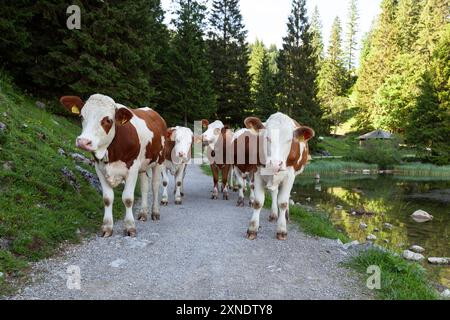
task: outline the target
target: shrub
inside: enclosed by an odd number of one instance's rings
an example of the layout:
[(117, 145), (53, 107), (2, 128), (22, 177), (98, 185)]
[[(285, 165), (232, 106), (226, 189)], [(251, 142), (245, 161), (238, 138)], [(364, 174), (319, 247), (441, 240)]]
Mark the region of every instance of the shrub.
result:
[(401, 154), (396, 145), (395, 141), (375, 140), (370, 140), (365, 142), (363, 146), (353, 150), (348, 154), (346, 158), (353, 161), (363, 162), (371, 164), (377, 164), (381, 170), (393, 168), (393, 166), (401, 162)]

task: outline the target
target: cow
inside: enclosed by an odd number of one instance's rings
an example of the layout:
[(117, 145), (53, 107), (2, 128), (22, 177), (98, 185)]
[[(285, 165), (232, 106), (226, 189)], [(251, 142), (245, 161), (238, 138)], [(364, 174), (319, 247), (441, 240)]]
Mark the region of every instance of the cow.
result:
[(244, 122), (247, 128), (258, 134), (263, 156), (261, 157), (260, 162), (254, 176), (254, 186), (255, 200), (253, 206), (253, 213), (247, 233), (247, 237), (250, 241), (256, 239), (259, 228), (259, 216), (265, 200), (265, 188), (271, 190), (272, 194), (272, 201), (277, 204), (279, 212), (272, 212), (271, 214), (273, 219), (277, 219), (277, 240), (287, 240), (287, 234), (286, 218), (288, 214), (290, 194), (294, 183), (295, 177), (303, 172), (307, 164), (309, 152), (308, 141), (315, 136), (314, 130), (306, 126), (301, 125), (290, 117), (282, 113), (278, 112), (269, 117), (265, 125), (258, 118), (252, 117), (247, 118)]
[(237, 206), (242, 207), (245, 205), (244, 198), (245, 198), (244, 193), (247, 188), (247, 178), (249, 179), (250, 185), (250, 206), (252, 206), (254, 201), (253, 176), (257, 169), (257, 161), (258, 157), (257, 152), (257, 148), (252, 148), (251, 145), (255, 145), (257, 142), (258, 136), (253, 133), (248, 129), (240, 129), (234, 133), (232, 143), (233, 143), (234, 153), (233, 172), (236, 178), (239, 195), (237, 203)]
[(124, 221), (125, 235), (132, 237), (136, 237), (136, 228), (133, 214), (134, 194), (136, 183), (139, 175), (142, 198), (142, 207), (137, 218), (141, 221), (147, 221), (149, 212), (148, 205), (148, 193), (149, 185), (147, 174), (151, 168), (152, 174), (152, 188), (153, 194), (152, 221), (160, 220), (159, 204), (158, 197), (161, 171), (164, 160), (163, 150), (167, 128), (165, 120), (156, 112), (149, 108), (131, 109), (117, 103), (110, 97), (99, 94), (94, 94), (85, 102), (77, 96), (64, 96), (59, 100), (69, 111), (80, 116), (82, 124), (82, 134), (76, 138), (76, 146), (81, 149), (92, 153), (95, 161), (95, 169), (102, 187), (104, 206), (104, 215), (102, 229), (102, 237), (110, 237), (113, 232), (113, 208), (114, 194), (113, 189), (124, 181), (125, 185), (122, 194), (122, 200), (126, 208), (126, 213)]
[(202, 126), (208, 129), (203, 133), (202, 138), (203, 146), (206, 146), (211, 170), (213, 175), (213, 181), (214, 185), (211, 199), (216, 200), (218, 199), (219, 190), (218, 187), (219, 175), (221, 172), (222, 178), (222, 184), (223, 200), (229, 200), (228, 181), (229, 175), (233, 159), (229, 159), (230, 157), (229, 151), (231, 150), (232, 133), (230, 129), (223, 124), (220, 120), (218, 120), (210, 124), (208, 120), (202, 119)]
[(191, 129), (177, 126), (177, 127), (167, 129), (167, 137), (164, 149), (165, 160), (164, 163), (164, 168), (162, 173), (163, 179), (163, 193), (161, 203), (163, 205), (168, 205), (168, 171), (175, 177), (175, 205), (182, 205), (182, 199), (184, 196), (184, 181), (187, 165), (191, 158), (191, 153), (194, 136)]

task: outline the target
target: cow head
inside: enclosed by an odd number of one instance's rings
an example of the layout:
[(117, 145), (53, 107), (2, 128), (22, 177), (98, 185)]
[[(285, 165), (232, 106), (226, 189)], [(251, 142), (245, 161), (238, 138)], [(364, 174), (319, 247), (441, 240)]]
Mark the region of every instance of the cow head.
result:
[(202, 126), (207, 128), (205, 132), (203, 133), (202, 137), (202, 141), (204, 146), (208, 146), (212, 148), (214, 148), (214, 146), (217, 142), (223, 129), (225, 128), (224, 124), (220, 121), (218, 120), (210, 124), (208, 120), (202, 120)]
[(258, 134), (262, 139), (265, 152), (264, 159), (266, 168), (271, 169), (276, 174), (280, 172), (286, 171), (286, 165), (291, 149), (292, 144), (294, 141), (306, 144), (308, 140), (314, 137), (314, 132), (311, 128), (303, 126), (298, 126), (298, 124), (288, 116), (281, 113), (276, 113), (269, 118), (265, 124), (262, 123), (260, 119), (253, 117), (247, 118), (244, 122), (247, 128)]
[(193, 141), (194, 136), (192, 130), (188, 128), (182, 127), (176, 127), (168, 129), (167, 134), (167, 138), (171, 141), (175, 143), (172, 153), (172, 161), (175, 163), (186, 163), (189, 161), (191, 154), (191, 148)]
[(76, 146), (84, 151), (94, 152), (97, 158), (101, 159), (105, 156), (107, 149), (113, 140), (116, 132), (116, 126), (126, 125), (133, 116), (131, 111), (116, 104), (112, 98), (98, 94), (93, 95), (84, 103), (81, 98), (74, 96), (64, 96), (59, 101), (72, 113), (80, 116), (82, 123), (82, 134), (76, 138)]

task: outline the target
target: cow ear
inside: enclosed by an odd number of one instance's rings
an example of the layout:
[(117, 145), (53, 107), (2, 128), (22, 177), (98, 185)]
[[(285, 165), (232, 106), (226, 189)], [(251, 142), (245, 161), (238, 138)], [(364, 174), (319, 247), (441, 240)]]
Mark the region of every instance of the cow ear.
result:
[(203, 128), (207, 128), (209, 125), (209, 121), (206, 119), (202, 119), (201, 122), (202, 122), (202, 126)]
[(69, 111), (73, 114), (79, 115), (84, 105), (84, 103), (80, 97), (76, 96), (64, 96), (60, 98), (60, 100), (61, 104)]
[(166, 138), (170, 140), (170, 141), (174, 141), (175, 136), (174, 134), (176, 130), (175, 128), (169, 128), (168, 130), (167, 128), (166, 137)]
[(294, 132), (294, 137), (301, 141), (306, 141), (306, 142), (313, 138), (315, 135), (315, 134), (314, 130), (309, 127), (303, 126), (299, 128), (297, 128)]
[(117, 126), (118, 125), (124, 125), (130, 121), (133, 116), (133, 114), (129, 109), (125, 108), (120, 108), (116, 110), (115, 118)]
[(246, 128), (257, 132), (260, 130), (265, 129), (265, 127), (259, 118), (253, 117), (249, 117), (244, 120), (244, 123), (246, 127)]

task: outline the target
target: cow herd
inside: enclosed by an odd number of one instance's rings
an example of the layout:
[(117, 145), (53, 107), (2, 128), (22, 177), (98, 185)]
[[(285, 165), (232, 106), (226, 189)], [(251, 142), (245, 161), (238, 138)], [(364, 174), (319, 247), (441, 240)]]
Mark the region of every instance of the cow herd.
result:
[[(80, 116), (83, 130), (76, 140), (76, 147), (93, 154), (96, 172), (102, 186), (104, 206), (104, 216), (102, 230), (102, 237), (111, 237), (113, 230), (113, 214), (114, 188), (123, 183), (122, 201), (126, 208), (126, 213), (124, 221), (125, 235), (136, 237), (136, 227), (133, 213), (134, 193), (138, 177), (140, 181), (142, 204), (138, 216), (139, 220), (146, 221), (150, 212), (148, 203), (149, 181), (150, 170), (153, 200), (151, 214), (152, 220), (160, 220), (159, 205), (168, 205), (168, 176), (173, 174), (175, 182), (175, 204), (181, 204), (184, 196), (184, 179), (187, 167), (193, 156), (193, 147), (195, 143), (202, 143), (206, 150), (213, 177), (212, 199), (219, 199), (219, 187), (224, 199), (229, 200), (229, 186), (236, 187), (239, 194), (237, 206), (245, 206), (245, 191), (250, 184), (249, 202), (253, 209), (253, 214), (247, 232), (248, 240), (256, 239), (259, 228), (259, 216), (265, 200), (265, 189), (269, 190), (272, 198), (270, 221), (277, 221), (277, 240), (287, 240), (287, 225), (290, 193), (296, 176), (304, 171), (309, 155), (308, 142), (315, 134), (311, 128), (304, 126), (282, 113), (275, 113), (264, 122), (254, 116), (244, 120), (245, 128), (233, 132), (219, 120), (211, 123), (207, 120), (202, 120), (203, 133), (195, 136), (191, 129), (179, 126), (168, 129), (164, 119), (151, 108), (131, 109), (117, 103), (106, 95), (94, 94), (85, 103), (81, 98), (74, 96), (64, 96), (59, 100), (71, 112)], [(163, 191), (159, 202), (159, 191), (162, 179)], [(228, 183), (233, 177), (236, 183)], [(222, 178), (220, 187), (219, 178), (220, 173)]]

